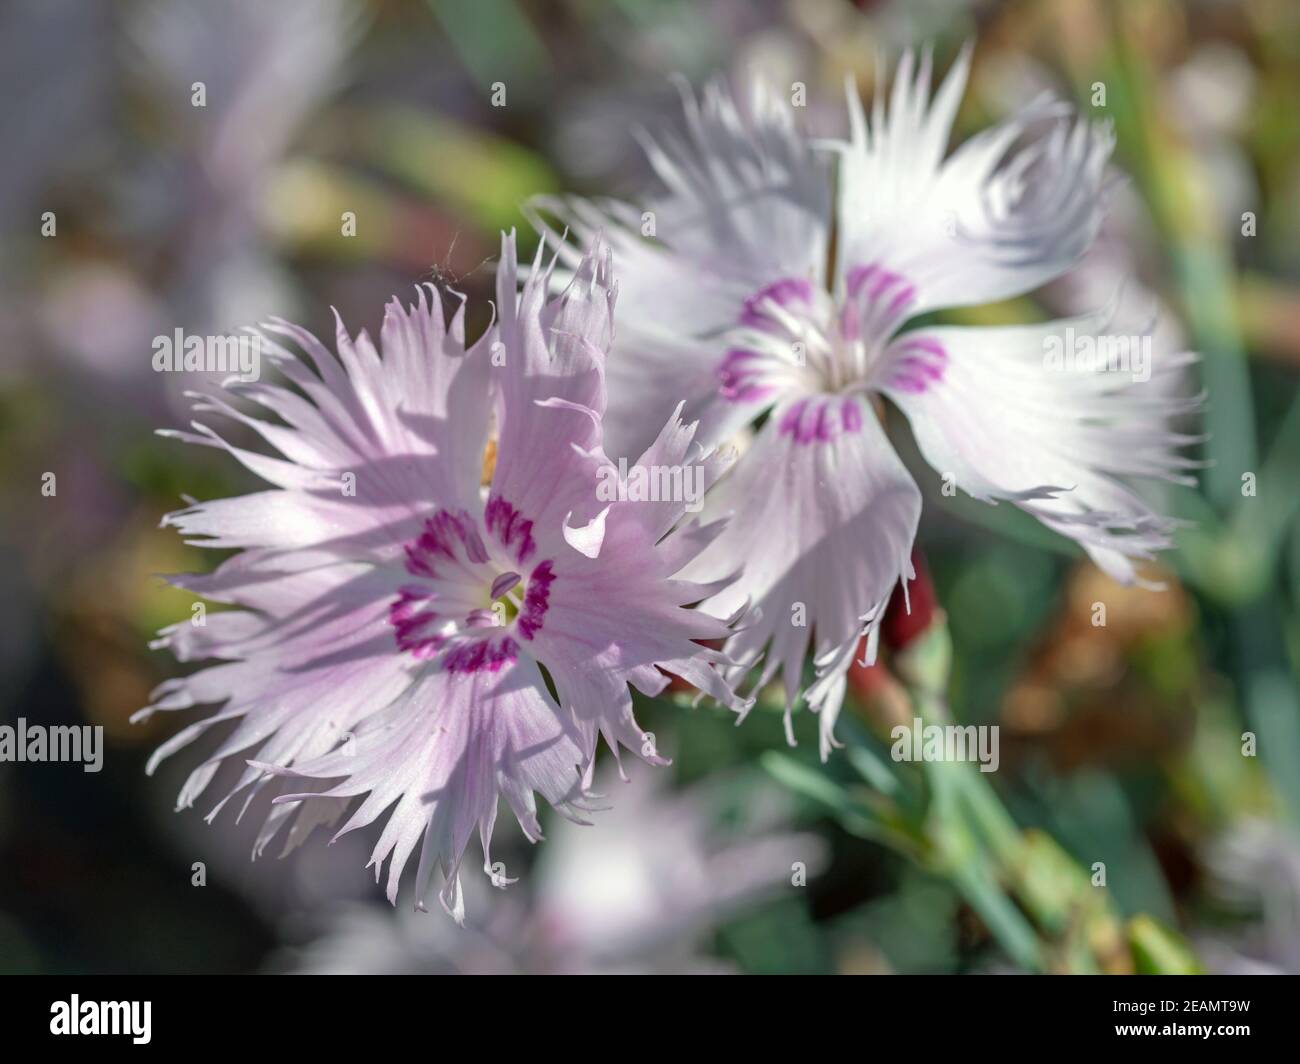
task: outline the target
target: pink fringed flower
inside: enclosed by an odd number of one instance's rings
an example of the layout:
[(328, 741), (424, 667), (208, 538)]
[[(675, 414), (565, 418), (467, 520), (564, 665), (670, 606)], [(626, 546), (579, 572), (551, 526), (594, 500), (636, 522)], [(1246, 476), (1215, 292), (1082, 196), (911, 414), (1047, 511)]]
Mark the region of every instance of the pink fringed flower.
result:
[[(748, 664), (767, 654), (758, 683), (782, 676), (789, 714), (802, 696), (819, 713), (822, 757), (828, 755), (854, 649), (865, 632), (871, 648), (892, 589), (914, 575), (909, 560), (921, 508), (921, 494), (887, 438), (875, 407), (884, 396), (907, 416), (921, 453), (951, 486), (989, 503), (1006, 500), (1078, 544), (1118, 581), (1138, 582), (1134, 563), (1169, 545), (1173, 526), (1128, 485), (1133, 477), (1185, 482), (1192, 462), (1176, 453), (1191, 438), (1170, 432), (1170, 418), (1198, 406), (1165, 386), (1194, 356), (1181, 354), (1134, 374), (1086, 363), (1052, 365), (1053, 350), (1142, 354), (1142, 337), (1114, 337), (1107, 313), (1018, 327), (938, 327), (926, 318), (937, 310), (994, 302), (1031, 291), (1064, 274), (1088, 247), (1100, 222), (1111, 134), (1045, 101), (947, 151), (970, 62), (967, 48), (932, 97), (930, 56), (903, 58), (890, 93), (878, 85), (870, 117), (850, 87), (848, 140), (812, 143), (796, 128), (793, 110), (777, 95), (759, 90), (745, 114), (715, 85), (700, 103), (687, 94), (685, 135), (649, 141), (646, 152), (664, 190), (643, 204), (539, 199), (536, 220), (572, 266), (599, 231), (620, 259), (620, 334), (610, 361), (610, 454), (634, 454), (654, 430), (655, 414), (682, 401), (706, 442), (722, 441), (763, 419), (745, 456), (711, 496), (706, 512), (732, 514), (726, 530), (688, 572), (705, 581), (744, 563), (743, 576), (704, 606), (723, 615), (750, 598), (763, 617), (732, 638), (727, 651)], [(811, 645), (817, 679), (803, 691), (803, 663)], [(569, 246), (548, 215), (578, 239)]]
[[(467, 350), (461, 308), (447, 324), (437, 289), (421, 290), (413, 307), (389, 303), (377, 348), (364, 331), (354, 341), (338, 323), (337, 359), (308, 332), (279, 320), (264, 327), (271, 360), (289, 385), (228, 381), (226, 389), (277, 414), (280, 422), (249, 416), (218, 395), (196, 395), (195, 410), (230, 417), (258, 432), (283, 458), (234, 447), (205, 424), (169, 436), (225, 449), (274, 487), (253, 494), (192, 505), (164, 519), (198, 545), (241, 550), (209, 575), (178, 575), (174, 584), (239, 608), (169, 627), (158, 642), (184, 661), (219, 658), (222, 662), (162, 684), (143, 715), (210, 703), (221, 708), (178, 733), (155, 753), (148, 769), (215, 726), (230, 725), (224, 740), (184, 784), (178, 806), (192, 806), (225, 761), (247, 762), (241, 778), (216, 807), (266, 791), (275, 799), (257, 840), (259, 853), (283, 828), (286, 851), (317, 826), (343, 822), (339, 835), (388, 815), (371, 860), (377, 874), (388, 859), (387, 895), (395, 900), (402, 869), (423, 838), (415, 889), (422, 904), (435, 861), (446, 878), (440, 900), (460, 920), (459, 865), (476, 827), (494, 884), (509, 882), (489, 857), (489, 839), (502, 795), (530, 839), (540, 838), (535, 794), (574, 820), (591, 808), (587, 780), (599, 735), (655, 764), (663, 761), (634, 719), (629, 685), (653, 696), (676, 674), (733, 708), (744, 708), (714, 667), (726, 659), (698, 643), (727, 636), (727, 625), (687, 606), (721, 590), (675, 577), (721, 530), (682, 519), (686, 502), (607, 500), (598, 488), (618, 476), (602, 449), (605, 354), (611, 339), (614, 296), (608, 251), (586, 256), (562, 296), (547, 301), (550, 272), (538, 261), (519, 292), (513, 235), (503, 238), (498, 323)], [(648, 468), (697, 463), (707, 485), (720, 474), (723, 460), (693, 445), (694, 428), (672, 417), (641, 459)], [(490, 488), (480, 487), (493, 410), (499, 429)], [(290, 339), (310, 357), (315, 372), (271, 337)]]

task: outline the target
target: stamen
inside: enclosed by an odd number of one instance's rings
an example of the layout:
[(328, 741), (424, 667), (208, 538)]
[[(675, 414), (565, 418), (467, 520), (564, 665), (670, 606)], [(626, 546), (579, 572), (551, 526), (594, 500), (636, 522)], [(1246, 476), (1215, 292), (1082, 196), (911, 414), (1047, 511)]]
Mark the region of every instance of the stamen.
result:
[(501, 574), (493, 581), (490, 592), (490, 599), (495, 600), (508, 592), (520, 582), (522, 578), (520, 574), (512, 571)]

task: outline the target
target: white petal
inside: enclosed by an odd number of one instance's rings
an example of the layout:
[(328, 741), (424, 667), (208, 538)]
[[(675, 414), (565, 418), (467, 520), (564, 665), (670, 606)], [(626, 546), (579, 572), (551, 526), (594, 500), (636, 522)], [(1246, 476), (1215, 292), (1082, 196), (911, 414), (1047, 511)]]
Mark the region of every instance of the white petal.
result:
[(861, 398), (818, 396), (779, 403), (742, 461), (711, 495), (707, 512), (732, 514), (724, 531), (684, 572), (690, 579), (711, 580), (743, 566), (742, 576), (733, 586), (711, 598), (705, 607), (719, 616), (729, 614), (751, 597), (762, 613), (760, 619), (731, 638), (726, 650), (735, 658), (750, 662), (766, 649), (767, 659), (760, 684), (782, 672), (789, 708), (793, 708), (802, 683), (802, 666), (812, 632), (816, 631), (815, 655), (827, 680), (816, 689), (818, 711), (833, 718), (844, 690), (832, 678), (846, 669), (865, 625), (861, 618), (880, 608), (901, 576), (910, 574), (909, 557), (920, 513), (920, 493), (887, 440), (872, 410)]
[(610, 507), (605, 507), (587, 524), (576, 528), (569, 525), (572, 513), (566, 514), (563, 527), (563, 535), (566, 542), (585, 557), (593, 559), (599, 556), (605, 533), (605, 523)]
[[(1174, 522), (1159, 516), (1125, 481), (1131, 477), (1190, 483), (1189, 471), (1198, 464), (1178, 454), (1178, 448), (1196, 440), (1171, 431), (1170, 418), (1197, 408), (1200, 399), (1169, 396), (1163, 379), (1189, 363), (1189, 355), (1149, 363), (1150, 379), (1139, 383), (1130, 372), (1057, 367), (1047, 361), (1051, 351), (1107, 341), (1105, 314), (1037, 325), (994, 328), (935, 328), (907, 334), (905, 340), (930, 342), (945, 351), (942, 368), (923, 380), (897, 376), (883, 388), (907, 415), (921, 451), (929, 463), (962, 490), (984, 501), (1010, 500), (1053, 529), (1078, 541), (1107, 572), (1125, 584), (1138, 581), (1133, 563), (1169, 546)], [(1144, 337), (1111, 337), (1140, 354)]]
[[(851, 138), (841, 149), (837, 278), (841, 283), (854, 267), (879, 266), (902, 275), (918, 291), (912, 313), (999, 300), (1034, 289), (1065, 272), (1086, 251), (1101, 221), (1104, 168), (1114, 142), (1109, 128), (1065, 119), (1062, 107), (1039, 100), (1013, 119), (971, 138), (944, 160), (953, 121), (969, 70), (971, 51), (964, 49), (931, 102), (931, 56), (927, 50), (918, 65), (910, 52), (901, 59), (888, 103), (878, 87), (869, 122), (851, 84), (848, 92)], [(1012, 151), (1017, 139), (1044, 122), (1051, 127), (1026, 146)]]
[[(666, 133), (646, 140), (646, 151), (665, 191), (647, 198), (640, 206), (577, 200), (542, 200), (534, 204), (533, 219), (562, 250), (562, 260), (573, 267), (577, 252), (563, 245), (559, 230), (564, 229), (584, 248), (602, 233), (614, 251), (620, 278), (619, 323), (609, 366), (610, 410), (606, 449), (613, 456), (634, 457), (654, 440), (666, 412), (686, 400), (686, 418), (702, 421), (702, 440), (717, 443), (758, 412), (737, 407), (718, 400), (717, 367), (723, 353), (713, 342), (698, 339), (735, 325), (746, 298), (773, 281), (795, 276), (823, 284), (829, 227), (831, 184), (828, 160), (813, 150), (793, 122), (793, 110), (777, 91), (756, 83), (743, 112), (720, 84), (713, 84), (699, 100), (684, 89), (685, 134)], [(654, 221), (652, 237), (642, 236), (647, 219)]]

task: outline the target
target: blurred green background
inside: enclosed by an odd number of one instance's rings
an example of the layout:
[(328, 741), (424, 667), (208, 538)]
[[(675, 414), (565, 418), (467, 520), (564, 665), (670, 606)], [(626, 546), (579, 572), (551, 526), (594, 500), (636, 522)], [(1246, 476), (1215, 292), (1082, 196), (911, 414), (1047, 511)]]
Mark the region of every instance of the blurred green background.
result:
[[(738, 970), (751, 972), (1300, 971), (1300, 400), (1300, 8), (1283, 0), (1121, 3), (575, 0), (218, 0), (209, 4), (14, 0), (0, 9), (0, 234), (0, 720), (103, 725), (108, 754), (98, 775), (71, 765), (0, 764), (0, 969), (17, 972)], [(500, 228), (518, 226), (525, 252), (536, 246), (518, 204), (551, 190), (634, 196), (648, 177), (633, 131), (677, 120), (673, 75), (805, 82), (812, 128), (836, 131), (847, 73), (869, 93), (879, 62), (929, 40), (945, 64), (970, 37), (978, 47), (958, 140), (1049, 89), (1115, 125), (1117, 182), (1105, 231), (1074, 277), (981, 317), (1021, 321), (1101, 303), (1123, 276), (1160, 309), (1157, 350), (1203, 353), (1188, 390), (1209, 392), (1201, 490), (1169, 492), (1163, 504), (1190, 523), (1158, 573), (1170, 586), (1159, 594), (1114, 586), (1067, 545), (999, 508), (939, 496), (935, 475), (913, 462), (928, 501), (920, 538), (942, 612), (926, 635), (854, 681), (838, 732), (848, 747), (820, 766), (813, 717), (798, 714), (799, 747), (786, 748), (776, 706), (764, 704), (738, 729), (724, 710), (668, 699), (639, 710), (675, 766), (608, 785), (616, 811), (595, 830), (561, 826), (536, 850), (502, 828), (501, 851), (522, 881), (503, 894), (471, 887), (469, 929), (385, 905), (364, 871), (364, 838), (250, 863), (251, 825), (170, 811), (187, 758), (146, 779), (143, 760), (177, 723), (126, 721), (176, 665), (146, 644), (158, 627), (189, 615), (190, 600), (156, 575), (214, 564), (157, 523), (181, 499), (250, 491), (252, 480), (219, 455), (152, 436), (187, 421), (181, 377), (150, 370), (155, 334), (226, 332), (277, 314), (330, 336), (332, 304), (352, 327), (377, 328), (385, 300), (426, 279), (465, 291), (483, 323)], [(1001, 727), (1002, 767), (992, 774), (890, 760), (889, 725), (915, 713)], [(356, 236), (340, 235), (342, 212), (356, 212)], [(40, 494), (47, 471), (58, 474), (57, 496)]]

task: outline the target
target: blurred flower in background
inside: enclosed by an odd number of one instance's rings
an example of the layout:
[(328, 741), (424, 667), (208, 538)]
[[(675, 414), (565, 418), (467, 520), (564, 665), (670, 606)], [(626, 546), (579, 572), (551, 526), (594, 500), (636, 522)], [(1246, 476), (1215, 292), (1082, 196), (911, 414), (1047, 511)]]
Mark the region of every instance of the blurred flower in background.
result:
[[(284, 963), (296, 970), (319, 973), (470, 973), (715, 972), (730, 968), (703, 948), (715, 927), (775, 896), (800, 891), (823, 868), (827, 849), (820, 837), (783, 830), (790, 802), (762, 780), (720, 780), (675, 794), (665, 793), (661, 775), (638, 767), (627, 784), (611, 771), (603, 772), (597, 789), (610, 797), (611, 809), (588, 828), (558, 819), (528, 883), (497, 897), (470, 897), (468, 927), (462, 932), (434, 925), (403, 905), (394, 912), (358, 904), (340, 908), (321, 937), (289, 955)], [(726, 816), (736, 792), (746, 795), (746, 806)]]
[(1261, 820), (1247, 820), (1234, 824), (1210, 845), (1206, 858), (1212, 899), (1244, 925), (1232, 931), (1202, 932), (1196, 945), (1210, 971), (1228, 974), (1300, 974), (1300, 844), (1291, 831)]

